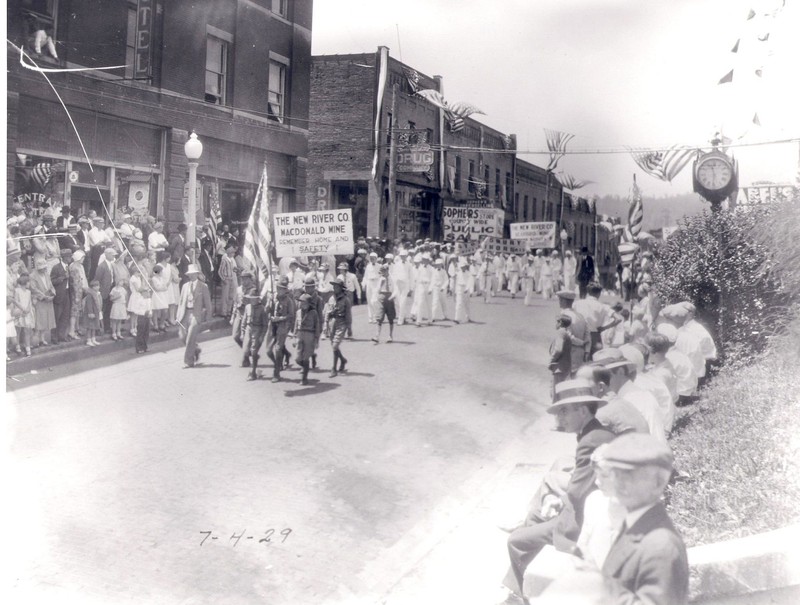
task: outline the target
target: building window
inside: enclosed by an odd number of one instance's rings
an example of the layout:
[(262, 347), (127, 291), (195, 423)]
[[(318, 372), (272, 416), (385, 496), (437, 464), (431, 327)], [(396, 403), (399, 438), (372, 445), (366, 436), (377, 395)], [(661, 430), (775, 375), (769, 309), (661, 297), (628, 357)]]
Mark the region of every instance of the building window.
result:
[(518, 220), (520, 216), (521, 212), (520, 211), (520, 198), (519, 193), (515, 193), (514, 208), (514, 216), (516, 220)]
[(499, 198), (501, 194), (501, 172), (498, 167), (495, 171), (495, 197)]
[(513, 187), (512, 180), (512, 176), (510, 172), (506, 173), (505, 191), (504, 193), (505, 201), (510, 201)]
[(226, 105), (227, 72), (228, 50), (228, 43), (220, 39), (213, 36), (207, 36), (206, 76), (205, 85), (205, 100), (210, 103), (221, 105)]
[(269, 119), (284, 123), (285, 113), (286, 65), (270, 59), (269, 70), (268, 114)]
[(476, 190), (475, 179), (475, 160), (469, 160), (468, 168), (469, 172), (468, 181), (468, 191), (473, 194)]
[(391, 144), (392, 135), (393, 127), (393, 116), (391, 112), (387, 112), (387, 123), (386, 140), (386, 144), (388, 148)]
[(40, 41), (40, 48), (35, 59), (46, 58), (53, 60), (57, 59), (57, 28), (58, 0), (22, 0), (20, 10), (22, 15), (26, 37), (27, 51), (36, 52), (36, 33), (43, 30), (48, 37)]
[(532, 202), (531, 219), (535, 221), (536, 221), (537, 201), (538, 200), (534, 197)]
[(459, 156), (456, 156), (455, 161), (455, 166), (454, 189), (460, 191), (461, 189), (461, 178), (462, 174), (461, 159)]
[(487, 164), (484, 167), (484, 192), (487, 196), (489, 195), (490, 173), (490, 168)]
[(288, 0), (271, 0), (271, 11), (283, 17), (287, 17), (287, 8)]
[(137, 11), (135, 7), (129, 5), (127, 13), (126, 53), (125, 60), (125, 79), (132, 79), (134, 72), (136, 40)]
[(525, 195), (523, 199), (524, 203), (523, 208), (523, 219), (527, 221), (528, 217), (528, 209), (529, 199), (528, 195)]

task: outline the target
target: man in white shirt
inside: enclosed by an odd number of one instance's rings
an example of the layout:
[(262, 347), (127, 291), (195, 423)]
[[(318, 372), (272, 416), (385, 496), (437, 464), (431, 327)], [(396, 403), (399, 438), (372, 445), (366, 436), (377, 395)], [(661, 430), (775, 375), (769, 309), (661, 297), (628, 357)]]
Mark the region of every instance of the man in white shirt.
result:
[(378, 255), (374, 251), (369, 253), (367, 264), (364, 267), (364, 273), (361, 285), (365, 295), (366, 300), (369, 323), (375, 323), (375, 306), (377, 299), (377, 287), (380, 279), (379, 266), (377, 263)]
[(408, 252), (405, 248), (398, 251), (398, 256), (391, 266), (391, 274), (397, 293), (395, 298), (397, 307), (397, 325), (403, 325), (408, 314), (409, 303), (410, 277), (411, 264), (408, 257)]
[(591, 282), (587, 287), (588, 296), (584, 299), (576, 300), (573, 305), (573, 309), (584, 317), (586, 321), (590, 334), (591, 344), (590, 350), (592, 354), (601, 349), (602, 345), (600, 334), (604, 331), (612, 328), (622, 321), (622, 317), (618, 315), (607, 305), (598, 300), (602, 292), (602, 286), (596, 282)]

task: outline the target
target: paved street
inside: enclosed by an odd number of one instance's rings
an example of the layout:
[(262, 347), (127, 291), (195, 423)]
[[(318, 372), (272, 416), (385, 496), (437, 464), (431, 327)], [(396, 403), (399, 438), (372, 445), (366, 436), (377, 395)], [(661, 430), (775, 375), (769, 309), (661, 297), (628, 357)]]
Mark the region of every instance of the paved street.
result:
[[(556, 301), (537, 301), (533, 308), (503, 296), (486, 305), (473, 298), (473, 325), (399, 326), (392, 344), (373, 345), (364, 307), (354, 308), (355, 340), (344, 343), (349, 372), (329, 380), (330, 342), (322, 342), (320, 358), (324, 370), (311, 373), (312, 385), (301, 387), (297, 370), (286, 372), (284, 383), (246, 382), (237, 347), (228, 337), (205, 342), (201, 368), (182, 370), (182, 349), (160, 350), (143, 357), (125, 355), (64, 369), (51, 380), (16, 384), (4, 412), (11, 433), (8, 493), (14, 495), (6, 514), (5, 543), (18, 545), (6, 570), (17, 602), (148, 603), (269, 603), (273, 605), (315, 603), (427, 602), (419, 595), (474, 595), (483, 589), (493, 594), (504, 568), (504, 535), (496, 527), (498, 510), (522, 510), (527, 501), (509, 502), (509, 484), (526, 488), (531, 476), (545, 466), (566, 437), (536, 428), (549, 396), (549, 375), (544, 367)], [(547, 450), (545, 460), (531, 460), (538, 448)]]

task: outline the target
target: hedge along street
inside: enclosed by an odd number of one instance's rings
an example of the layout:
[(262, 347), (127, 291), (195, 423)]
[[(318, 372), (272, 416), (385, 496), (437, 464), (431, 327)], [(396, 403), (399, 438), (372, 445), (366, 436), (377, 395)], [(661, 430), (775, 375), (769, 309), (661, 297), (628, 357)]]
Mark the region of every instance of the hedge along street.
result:
[(354, 246), (351, 209), (330, 210), (275, 214), (274, 220), (276, 252), (278, 257), (329, 254), (352, 254)]

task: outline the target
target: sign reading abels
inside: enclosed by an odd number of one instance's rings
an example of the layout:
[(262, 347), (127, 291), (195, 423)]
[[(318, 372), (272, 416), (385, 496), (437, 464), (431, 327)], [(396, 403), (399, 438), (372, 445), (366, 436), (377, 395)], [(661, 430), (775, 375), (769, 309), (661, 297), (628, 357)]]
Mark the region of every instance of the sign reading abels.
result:
[(446, 240), (450, 235), (454, 239), (461, 235), (467, 240), (480, 239), (487, 236), (492, 237), (498, 237), (502, 235), (504, 222), (504, 213), (502, 209), (494, 208), (467, 208), (449, 206), (442, 209), (443, 233)]
[(338, 209), (334, 210), (274, 214), (274, 230), (277, 257), (313, 255), (353, 254), (354, 247), (351, 209)]
[(527, 245), (532, 248), (554, 248), (556, 240), (556, 222), (526, 222), (524, 223), (514, 223), (510, 224), (510, 233), (511, 239), (520, 240), (526, 240)]

